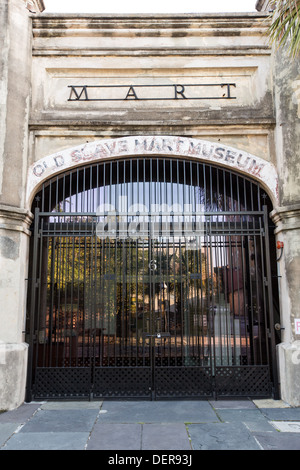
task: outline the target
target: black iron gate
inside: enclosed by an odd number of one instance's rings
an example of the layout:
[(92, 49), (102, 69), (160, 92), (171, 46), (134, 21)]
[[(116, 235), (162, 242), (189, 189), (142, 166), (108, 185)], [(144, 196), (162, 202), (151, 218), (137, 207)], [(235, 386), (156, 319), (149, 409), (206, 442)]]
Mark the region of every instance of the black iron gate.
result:
[(149, 159), (140, 158), (115, 162), (107, 162), (80, 169), (49, 181), (38, 194), (33, 233), (31, 277), (27, 329), (30, 351), (27, 398), (147, 398), (152, 399), (175, 398), (201, 398), (215, 396), (271, 396), (277, 389), (271, 264), (269, 254), (268, 206), (261, 204), (262, 195), (258, 185), (234, 173), (197, 162), (155, 158)]

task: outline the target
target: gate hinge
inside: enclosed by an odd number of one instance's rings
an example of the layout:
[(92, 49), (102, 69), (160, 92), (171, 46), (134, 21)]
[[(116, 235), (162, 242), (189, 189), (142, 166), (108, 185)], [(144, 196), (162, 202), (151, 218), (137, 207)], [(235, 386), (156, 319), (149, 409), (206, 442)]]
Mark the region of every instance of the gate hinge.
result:
[(264, 277), (264, 284), (267, 288), (268, 285), (268, 281), (266, 277)]

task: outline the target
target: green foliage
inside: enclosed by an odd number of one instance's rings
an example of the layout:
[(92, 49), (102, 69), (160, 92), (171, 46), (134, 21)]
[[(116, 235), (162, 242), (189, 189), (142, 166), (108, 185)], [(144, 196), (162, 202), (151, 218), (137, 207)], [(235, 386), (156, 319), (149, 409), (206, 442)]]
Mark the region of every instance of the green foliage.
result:
[(271, 24), (268, 31), (271, 41), (280, 47), (284, 46), (288, 46), (290, 55), (293, 59), (300, 55), (300, 0), (273, 0), (270, 5), (275, 7), (271, 17)]

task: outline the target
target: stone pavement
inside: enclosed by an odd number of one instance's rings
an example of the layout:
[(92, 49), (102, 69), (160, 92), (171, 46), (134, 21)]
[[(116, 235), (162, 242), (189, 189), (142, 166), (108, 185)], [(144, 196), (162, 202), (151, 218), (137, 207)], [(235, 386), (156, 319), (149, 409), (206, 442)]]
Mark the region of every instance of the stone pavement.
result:
[(142, 450), (190, 452), (200, 450), (300, 450), (300, 408), (291, 408), (281, 401), (265, 400), (171, 401), (105, 401), (101, 402), (94, 401), (88, 402), (54, 401), (24, 404), (16, 410), (0, 413), (0, 450), (79, 450), (138, 451)]

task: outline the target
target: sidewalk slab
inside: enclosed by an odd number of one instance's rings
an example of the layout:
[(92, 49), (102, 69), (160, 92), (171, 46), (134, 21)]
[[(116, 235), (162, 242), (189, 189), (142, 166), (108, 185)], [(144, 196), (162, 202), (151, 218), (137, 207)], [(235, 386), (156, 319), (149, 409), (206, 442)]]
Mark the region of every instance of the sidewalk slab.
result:
[(87, 450), (141, 450), (141, 443), (142, 425), (132, 423), (128, 424), (110, 423), (104, 423), (97, 421), (94, 427), (87, 445)]
[(280, 408), (276, 409), (268, 408), (263, 408), (259, 410), (264, 414), (262, 415), (266, 416), (266, 417), (271, 420), (280, 421), (288, 420), (286, 421), (299, 421), (300, 419), (300, 408)]
[(37, 403), (33, 404), (24, 404), (22, 405), (18, 408), (14, 410), (8, 411), (0, 414), (0, 423), (14, 423), (18, 425), (24, 424), (25, 422), (31, 418), (36, 411), (40, 408), (41, 404)]
[(300, 433), (300, 421), (272, 421), (270, 422), (275, 429), (281, 432), (287, 432)]
[(165, 423), (218, 422), (219, 420), (211, 405), (206, 401), (188, 401), (134, 402), (130, 401), (126, 402), (110, 402), (108, 401), (103, 404), (101, 412), (106, 411), (106, 413), (101, 413), (99, 418), (102, 422), (111, 423), (115, 422), (122, 423)]
[(101, 407), (103, 402), (101, 401), (55, 401), (53, 402), (47, 402), (41, 405), (40, 408), (44, 410), (54, 410), (52, 411), (59, 410), (97, 410), (99, 411)]
[(256, 409), (217, 409), (217, 413), (219, 417), (222, 422), (232, 422), (236, 423), (247, 422), (267, 422), (266, 417), (262, 414), (260, 410)]
[(260, 450), (261, 448), (254, 437), (246, 427), (246, 426), (241, 423), (233, 422), (235, 423), (218, 423), (196, 424), (192, 424), (188, 426), (188, 430), (192, 445), (192, 450)]
[(276, 431), (274, 427), (272, 425), (268, 420), (258, 420), (254, 421), (246, 421), (242, 423), (247, 427), (249, 431), (253, 433), (258, 432), (271, 433), (275, 431)]
[(11, 437), (16, 430), (17, 428), (15, 424), (11, 423), (0, 423), (0, 448), (4, 445), (7, 440)]
[(274, 407), (258, 408), (251, 400), (173, 401), (103, 401), (77, 401), (54, 401), (25, 404), (17, 409), (0, 414), (0, 450), (110, 450), (123, 451), (142, 450), (165, 451), (212, 450), (300, 450), (300, 408), (285, 407)]
[(298, 433), (290, 433), (276, 432), (274, 433), (255, 433), (254, 435), (257, 440), (264, 450), (300, 450), (300, 439)]
[(290, 408), (292, 407), (282, 400), (266, 399), (254, 399), (253, 402), (258, 408)]
[(186, 450), (191, 450), (191, 446), (189, 438), (186, 427), (183, 423), (176, 423), (172, 424), (144, 424), (142, 432), (142, 450), (179, 450), (177, 451)]
[(24, 433), (20, 432), (12, 436), (7, 443), (1, 450), (84, 450), (89, 436), (88, 432), (83, 433), (77, 432), (71, 432), (67, 433), (61, 432), (52, 432), (44, 433), (36, 432)]
[(90, 432), (90, 431), (98, 415), (98, 410), (87, 410), (40, 410), (32, 417), (30, 421), (25, 424), (19, 433), (51, 433)]
[(209, 400), (210, 403), (213, 408), (217, 410), (220, 409), (256, 409), (256, 408), (255, 404), (250, 400), (245, 400)]

